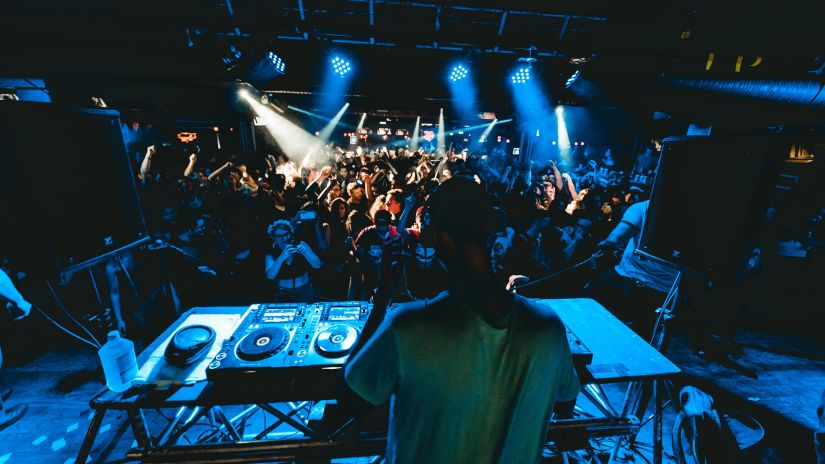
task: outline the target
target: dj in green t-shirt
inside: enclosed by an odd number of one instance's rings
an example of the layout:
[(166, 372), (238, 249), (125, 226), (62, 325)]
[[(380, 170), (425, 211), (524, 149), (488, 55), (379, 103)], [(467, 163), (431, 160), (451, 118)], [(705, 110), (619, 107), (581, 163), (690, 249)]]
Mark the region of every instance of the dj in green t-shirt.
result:
[(545, 442), (548, 422), (556, 404), (575, 402), (579, 387), (563, 325), (552, 309), (506, 292), (502, 283), (497, 282), (488, 261), (484, 220), (489, 204), (486, 193), (472, 181), (456, 178), (443, 183), (429, 200), (436, 236), (436, 252), (449, 271), (449, 290), (433, 299), (398, 306), (377, 329), (351, 358), (345, 370), (346, 387), (374, 406), (390, 401), (390, 422), (386, 457), (388, 463), (538, 463)]

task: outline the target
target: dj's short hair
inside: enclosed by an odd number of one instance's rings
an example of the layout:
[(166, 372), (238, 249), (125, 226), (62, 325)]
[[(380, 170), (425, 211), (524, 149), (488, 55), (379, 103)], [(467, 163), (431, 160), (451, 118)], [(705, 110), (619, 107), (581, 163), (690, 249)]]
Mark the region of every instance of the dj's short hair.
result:
[(483, 187), (468, 177), (462, 176), (456, 176), (446, 181), (437, 187), (430, 196), (427, 203), (429, 208), (433, 225), (447, 232), (452, 238), (458, 242), (485, 244), (491, 232), (492, 202), (490, 197)]

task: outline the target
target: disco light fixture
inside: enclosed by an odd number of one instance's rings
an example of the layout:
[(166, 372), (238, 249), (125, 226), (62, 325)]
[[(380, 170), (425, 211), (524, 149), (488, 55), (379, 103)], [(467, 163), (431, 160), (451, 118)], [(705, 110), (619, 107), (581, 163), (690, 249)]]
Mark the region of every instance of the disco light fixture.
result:
[(266, 56), (271, 62), (274, 66), (275, 70), (281, 74), (285, 74), (285, 63), (282, 58), (275, 54), (273, 51), (269, 51)]
[(531, 72), (529, 67), (522, 67), (517, 70), (511, 77), (512, 82), (515, 84), (522, 84), (526, 82), (531, 79)]
[(468, 76), (468, 70), (462, 65), (457, 65), (453, 67), (449, 76), (449, 81), (454, 82), (464, 79)]
[(580, 77), (581, 72), (580, 70), (576, 70), (566, 82), (564, 88), (568, 88), (573, 85), (575, 81)]
[(351, 63), (345, 59), (338, 56), (332, 57), (331, 63), (333, 68), (333, 72), (340, 77), (344, 77), (348, 73), (351, 71)]
[(234, 45), (230, 45), (227, 53), (222, 56), (221, 61), (226, 69), (227, 70), (231, 70), (235, 68), (239, 63), (242, 57), (242, 52)]

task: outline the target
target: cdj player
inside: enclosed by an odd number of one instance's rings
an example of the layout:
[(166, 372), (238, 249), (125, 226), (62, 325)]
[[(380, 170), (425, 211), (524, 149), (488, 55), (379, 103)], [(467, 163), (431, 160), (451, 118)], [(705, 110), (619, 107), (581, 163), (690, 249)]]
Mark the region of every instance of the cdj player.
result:
[(372, 310), (372, 305), (366, 302), (350, 301), (344, 302), (255, 304), (251, 306), (247, 314), (231, 337), (224, 341), (221, 349), (207, 369), (207, 378), (216, 384), (241, 385), (246, 389), (258, 386), (273, 389), (288, 386), (294, 399), (320, 399), (333, 393), (338, 371), (346, 362)]
[[(350, 301), (346, 302), (296, 303), (277, 303), (252, 305), (231, 337), (224, 341), (220, 350), (206, 370), (207, 377), (216, 389), (231, 397), (241, 395), (245, 398), (252, 396), (267, 401), (321, 400), (334, 398), (338, 374), (346, 362), (362, 331), (373, 308), (369, 302)], [(567, 336), (576, 369), (582, 369), (592, 361), (593, 354), (574, 333), (567, 329)]]

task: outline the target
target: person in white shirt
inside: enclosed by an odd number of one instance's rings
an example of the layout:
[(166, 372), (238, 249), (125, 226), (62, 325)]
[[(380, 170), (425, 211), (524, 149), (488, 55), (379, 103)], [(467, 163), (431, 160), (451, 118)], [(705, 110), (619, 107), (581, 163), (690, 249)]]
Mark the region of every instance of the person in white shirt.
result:
[(604, 241), (599, 244), (600, 249), (617, 249), (624, 248), (620, 262), (601, 276), (594, 284), (592, 290), (597, 301), (626, 321), (643, 339), (649, 339), (652, 333), (656, 315), (655, 310), (661, 306), (676, 277), (678, 271), (659, 262), (641, 257), (636, 252), (647, 215), (649, 201), (645, 200), (631, 205), (625, 212), (621, 220)]

